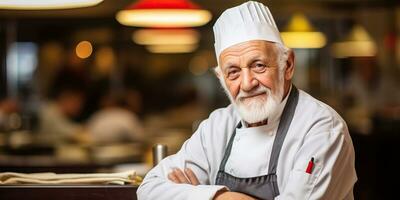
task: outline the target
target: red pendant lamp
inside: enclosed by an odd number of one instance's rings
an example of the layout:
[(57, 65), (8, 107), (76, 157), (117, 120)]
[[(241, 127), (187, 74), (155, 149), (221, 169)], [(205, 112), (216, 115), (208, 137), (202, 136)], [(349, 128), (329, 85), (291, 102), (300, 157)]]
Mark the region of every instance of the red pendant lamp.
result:
[(116, 18), (120, 23), (127, 26), (150, 27), (166, 28), (177, 27), (194, 27), (201, 26), (205, 24), (211, 20), (211, 14), (209, 11), (202, 9), (196, 4), (188, 0), (140, 0), (130, 5), (125, 9), (118, 12)]

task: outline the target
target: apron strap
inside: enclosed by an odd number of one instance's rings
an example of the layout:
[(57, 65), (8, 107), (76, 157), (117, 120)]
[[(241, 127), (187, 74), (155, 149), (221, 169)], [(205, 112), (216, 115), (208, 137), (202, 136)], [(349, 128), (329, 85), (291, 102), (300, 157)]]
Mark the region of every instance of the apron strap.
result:
[(242, 125), (241, 121), (240, 121), (234, 130), (232, 135), (231, 136), (226, 149), (225, 152), (223, 159), (220, 165), (219, 171), (223, 171), (225, 170), (225, 166), (229, 157), (231, 153), (231, 151), (233, 144), (234, 139), (236, 134), (236, 130), (237, 128), (241, 128), (242, 126)]
[(288, 99), (281, 116), (276, 135), (273, 145), (269, 164), (268, 173), (269, 174), (276, 174), (276, 170), (279, 157), (281, 149), (283, 145), (284, 140), (290, 126), (298, 101), (299, 97), (299, 93), (297, 88), (293, 85), (290, 93)]

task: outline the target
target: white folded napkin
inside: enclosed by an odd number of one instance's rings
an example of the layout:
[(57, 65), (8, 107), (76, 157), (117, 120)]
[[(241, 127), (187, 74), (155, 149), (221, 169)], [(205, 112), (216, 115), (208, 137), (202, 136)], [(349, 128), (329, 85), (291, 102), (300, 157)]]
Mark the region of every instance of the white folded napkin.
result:
[(0, 185), (3, 184), (117, 184), (121, 185), (128, 184), (139, 185), (141, 181), (141, 177), (137, 176), (135, 170), (130, 171), (115, 173), (96, 173), (74, 174), (58, 174), (49, 172), (47, 173), (29, 173), (31, 174), (8, 172), (0, 173)]

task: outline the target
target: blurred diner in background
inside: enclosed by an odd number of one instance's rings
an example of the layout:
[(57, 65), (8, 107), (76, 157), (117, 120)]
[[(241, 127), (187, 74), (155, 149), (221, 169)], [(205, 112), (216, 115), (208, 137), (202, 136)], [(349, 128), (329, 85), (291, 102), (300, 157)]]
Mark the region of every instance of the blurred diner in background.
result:
[[(207, 118), (211, 110), (229, 105), (229, 99), (225, 95), (212, 69), (217, 63), (214, 52), (212, 26), (215, 22), (214, 16), (219, 16), (226, 8), (241, 4), (244, 0), (226, 0), (222, 1), (206, 0), (99, 0), (91, 4), (55, 6), (52, 0), (46, 4), (24, 5), (10, 1), (0, 2), (0, 173), (9, 171), (29, 173), (50, 171), (64, 173), (113, 172), (133, 169), (143, 177), (152, 166), (152, 147), (159, 143), (167, 145), (169, 154), (175, 153), (197, 128), (201, 120)], [(260, 1), (268, 4), (286, 45), (295, 51), (296, 71), (293, 84), (334, 108), (347, 122), (355, 149), (358, 180), (354, 189), (355, 199), (366, 200), (391, 198), (395, 190), (397, 154), (400, 144), (400, 2), (395, 0), (308, 0), (304, 1), (288, 0)], [(190, 21), (177, 20), (140, 21), (136, 19), (166, 19), (151, 9), (190, 9), (190, 18), (179, 15), (175, 19), (194, 19)], [(138, 12), (147, 9), (151, 12)], [(30, 1), (13, 1), (26, 3)]]

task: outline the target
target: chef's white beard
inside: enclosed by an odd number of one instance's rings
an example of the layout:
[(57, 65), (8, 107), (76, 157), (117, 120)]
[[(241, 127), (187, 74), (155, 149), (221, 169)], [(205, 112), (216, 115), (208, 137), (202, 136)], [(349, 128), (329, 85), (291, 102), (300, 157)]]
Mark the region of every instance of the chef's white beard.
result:
[[(231, 102), (235, 107), (244, 121), (248, 123), (257, 123), (269, 118), (272, 119), (278, 114), (277, 109), (282, 100), (284, 91), (283, 83), (284, 84), (283, 78), (283, 74), (281, 72), (276, 84), (277, 90), (275, 94), (268, 88), (261, 84), (257, 88), (250, 92), (247, 92), (240, 90), (235, 100), (227, 88), (226, 84), (222, 76), (219, 78), (222, 85)], [(246, 99), (242, 98), (248, 96), (261, 93), (265, 93), (264, 96)]]

